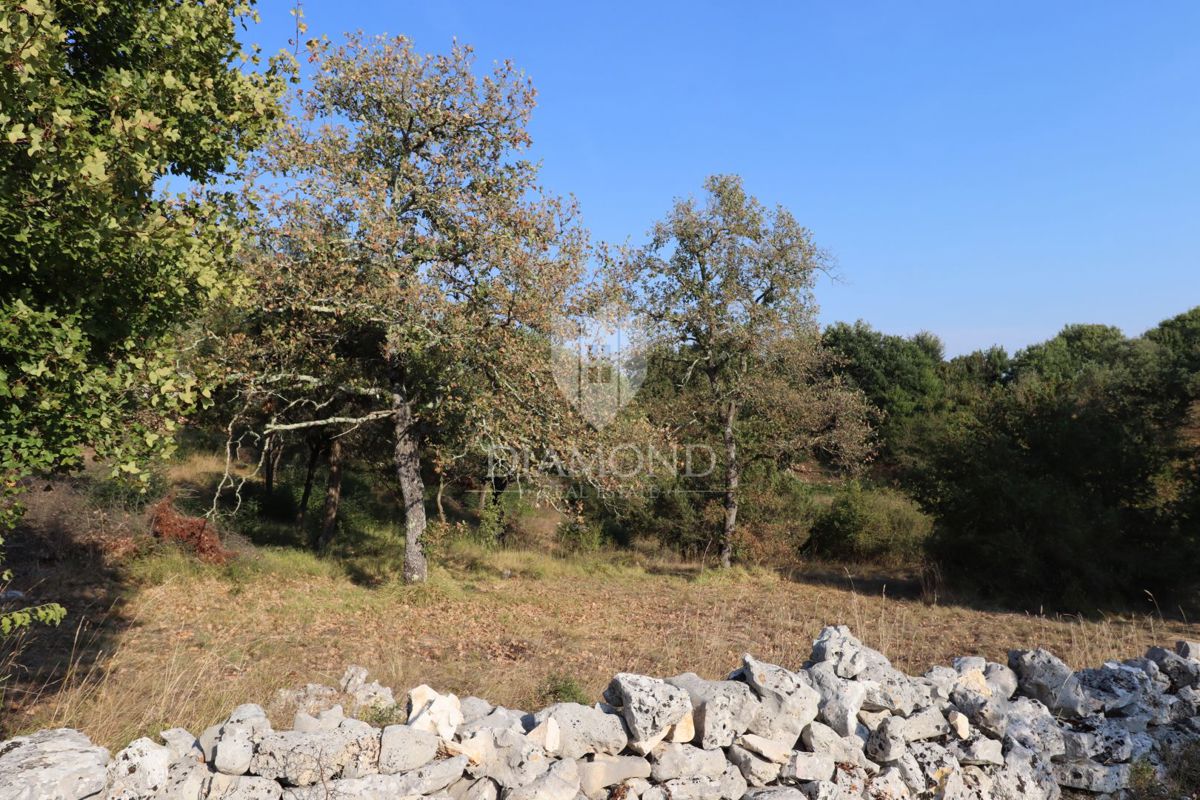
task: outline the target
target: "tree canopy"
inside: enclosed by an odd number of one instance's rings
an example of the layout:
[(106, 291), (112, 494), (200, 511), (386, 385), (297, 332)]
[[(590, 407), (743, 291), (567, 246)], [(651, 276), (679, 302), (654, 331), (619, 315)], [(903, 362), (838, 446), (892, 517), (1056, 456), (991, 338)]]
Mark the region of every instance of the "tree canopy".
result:
[[(183, 359), (187, 320), (230, 286), (228, 270), (240, 241), (233, 197), (214, 184), (262, 142), (277, 120), (283, 64), (264, 65), (237, 43), (237, 28), (253, 17), (252, 4), (227, 0), (182, 3), (25, 0), (0, 10), (0, 471), (5, 493), (1, 523), (13, 523), (22, 479), (36, 472), (79, 466), (87, 447), (125, 474), (139, 474), (141, 453), (170, 446), (181, 415), (197, 401), (200, 388)], [(189, 185), (187, 194), (166, 191), (171, 180)]]

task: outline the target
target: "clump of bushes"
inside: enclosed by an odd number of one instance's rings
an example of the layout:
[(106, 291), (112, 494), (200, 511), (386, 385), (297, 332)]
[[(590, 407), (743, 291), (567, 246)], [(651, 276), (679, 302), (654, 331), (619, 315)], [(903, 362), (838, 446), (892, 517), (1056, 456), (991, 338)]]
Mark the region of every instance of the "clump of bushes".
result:
[(604, 544), (605, 538), (603, 527), (600, 522), (591, 520), (581, 515), (562, 521), (557, 530), (558, 544), (565, 553), (586, 553), (599, 551)]
[(828, 508), (818, 514), (812, 526), (811, 535), (802, 549), (805, 555), (838, 560), (879, 563), (893, 566), (917, 564), (922, 560), (926, 543), (933, 531), (933, 521), (914, 501), (901, 493), (888, 488), (866, 488), (857, 482), (849, 482), (837, 492)]

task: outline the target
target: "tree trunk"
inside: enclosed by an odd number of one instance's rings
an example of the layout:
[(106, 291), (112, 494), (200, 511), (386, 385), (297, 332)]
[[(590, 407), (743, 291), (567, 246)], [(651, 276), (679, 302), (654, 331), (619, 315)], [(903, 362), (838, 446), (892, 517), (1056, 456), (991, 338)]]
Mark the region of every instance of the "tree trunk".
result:
[(419, 442), (406, 387), (401, 377), (393, 380), (392, 407), (395, 412), (394, 421), (394, 462), (405, 512), (405, 549), (403, 573), (404, 580), (409, 583), (424, 582), (429, 574), (423, 544), (423, 536), (426, 526), (426, 518), (424, 504), (424, 484), (421, 476)]
[(324, 445), (319, 439), (313, 439), (308, 442), (309, 450), (309, 457), (307, 462), (306, 475), (296, 520), (297, 527), (303, 529), (306, 521), (308, 505), (310, 500), (312, 487), (314, 482), (316, 468)]
[(336, 532), (336, 525), (341, 493), (342, 475), (342, 445), (340, 439), (334, 438), (330, 444), (328, 452), (328, 475), (323, 518), (321, 530), (316, 547), (320, 550), (326, 550), (331, 544)]
[(737, 411), (737, 403), (730, 399), (724, 417), (723, 435), (726, 454), (726, 465), (724, 506), (725, 510), (721, 546), (721, 566), (728, 569), (731, 565), (732, 554), (738, 507), (737, 492), (740, 479), (740, 470), (737, 458), (737, 445), (735, 435), (735, 426)]
[(267, 497), (273, 496), (274, 492), (275, 462), (276, 463), (275, 453), (276, 445), (275, 437), (273, 434), (266, 437), (264, 445), (264, 451), (262, 457), (263, 462), (265, 493)]
[(442, 525), (446, 525), (446, 518), (443, 503), (443, 497), (445, 485), (445, 475), (440, 473), (439, 478), (438, 488), (436, 496), (436, 507), (439, 521)]

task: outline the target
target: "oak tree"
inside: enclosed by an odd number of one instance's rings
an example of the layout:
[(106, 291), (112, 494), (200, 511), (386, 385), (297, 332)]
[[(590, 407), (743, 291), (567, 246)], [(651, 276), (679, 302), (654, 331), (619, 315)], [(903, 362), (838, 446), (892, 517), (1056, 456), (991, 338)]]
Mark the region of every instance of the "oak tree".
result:
[(462, 443), (523, 442), (554, 424), (554, 388), (544, 369), (551, 318), (579, 274), (585, 236), (573, 221), (573, 204), (543, 192), (537, 184), (538, 165), (522, 156), (530, 141), (526, 127), (536, 96), (529, 80), (507, 62), (477, 76), (471, 49), (456, 44), (446, 55), (420, 55), (406, 38), (367, 38), (356, 34), (338, 47), (323, 41), (311, 43), (315, 74), (296, 99), (299, 113), (267, 147), (255, 188), (260, 209), (256, 252), (248, 267), (257, 302), (225, 349), (246, 407), (268, 408), (263, 432), (326, 428), (334, 435), (362, 425), (388, 426), (392, 461), (405, 515), (405, 580), (422, 582), (428, 574), (424, 552), (426, 455), (441, 436)]
[(625, 275), (630, 301), (656, 330), (674, 364), (667, 368), (676, 381), (674, 396), (663, 398), (661, 412), (694, 439), (712, 440), (721, 450), (720, 479), (724, 510), (719, 539), (721, 564), (729, 567), (733, 555), (739, 505), (739, 485), (747, 457), (769, 459), (784, 468), (820, 454), (832, 465), (853, 468), (869, 454), (867, 410), (860, 393), (847, 388), (827, 368), (829, 354), (822, 346), (815, 320), (814, 281), (827, 264), (827, 257), (815, 244), (811, 235), (785, 208), (768, 209), (746, 193), (740, 177), (724, 175), (707, 179), (703, 203), (693, 198), (679, 199), (666, 219), (653, 226), (649, 243), (614, 260), (616, 271)]
[[(79, 466), (86, 447), (124, 476), (145, 475), (140, 465), (145, 452), (169, 447), (178, 417), (197, 401), (201, 388), (184, 364), (182, 328), (225, 290), (229, 265), (241, 239), (233, 196), (215, 183), (261, 142), (276, 120), (285, 62), (260, 65), (257, 53), (242, 50), (236, 31), (253, 16), (253, 2), (96, 2), (92, 0), (19, 0), (0, 9), (0, 531), (17, 520), (22, 479), (36, 473)], [(188, 194), (170, 194), (162, 181), (173, 178), (191, 184)], [(0, 631), (29, 617), (0, 616)]]

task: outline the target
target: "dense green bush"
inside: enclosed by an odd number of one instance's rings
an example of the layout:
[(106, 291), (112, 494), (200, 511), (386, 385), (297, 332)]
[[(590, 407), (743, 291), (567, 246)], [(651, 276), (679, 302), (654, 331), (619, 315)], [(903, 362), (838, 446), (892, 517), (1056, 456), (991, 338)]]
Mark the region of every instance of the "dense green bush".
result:
[(600, 549), (605, 543), (604, 529), (600, 522), (588, 519), (581, 516), (564, 520), (557, 529), (557, 536), (560, 547), (566, 552), (574, 553), (587, 552), (594, 552)]
[(892, 565), (906, 565), (918, 563), (922, 557), (925, 544), (932, 531), (932, 519), (913, 501), (899, 492), (884, 488), (865, 488), (857, 482), (849, 482), (839, 491), (828, 508), (816, 517), (810, 537), (804, 547), (806, 554), (824, 558), (873, 562)]

